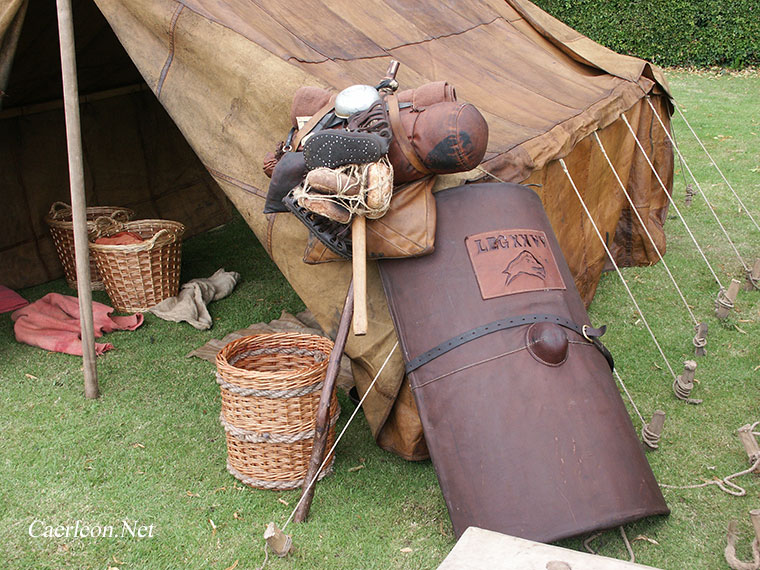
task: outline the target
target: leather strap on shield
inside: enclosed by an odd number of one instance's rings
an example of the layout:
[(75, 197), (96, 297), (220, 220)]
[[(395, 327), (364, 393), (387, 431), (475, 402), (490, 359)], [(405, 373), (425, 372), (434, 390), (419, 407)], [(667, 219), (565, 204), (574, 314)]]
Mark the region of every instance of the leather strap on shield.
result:
[(550, 314), (529, 314), (496, 321), (474, 328), (444, 342), (409, 361), (406, 367), (406, 372), (409, 373), (438, 357), (461, 345), (491, 333), (512, 328), (543, 322), (553, 323), (569, 329), (584, 337), (591, 343), (603, 354), (609, 365), (611, 370), (614, 370), (614, 361), (612, 355), (599, 339), (606, 331), (606, 325), (597, 329), (585, 325), (581, 326), (566, 318)]

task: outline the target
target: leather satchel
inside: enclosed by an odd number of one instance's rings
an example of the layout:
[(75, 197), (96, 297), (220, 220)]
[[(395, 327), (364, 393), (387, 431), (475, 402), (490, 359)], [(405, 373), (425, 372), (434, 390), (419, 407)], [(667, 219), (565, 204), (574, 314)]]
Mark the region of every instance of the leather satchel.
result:
[[(401, 186), (394, 191), (388, 212), (380, 218), (366, 221), (367, 245), (367, 258), (372, 259), (392, 259), (424, 256), (433, 252), (436, 226), (436, 206), (432, 191), (435, 181), (435, 176), (429, 176)], [(330, 250), (311, 233), (302, 261), (309, 264), (315, 264), (346, 260)]]

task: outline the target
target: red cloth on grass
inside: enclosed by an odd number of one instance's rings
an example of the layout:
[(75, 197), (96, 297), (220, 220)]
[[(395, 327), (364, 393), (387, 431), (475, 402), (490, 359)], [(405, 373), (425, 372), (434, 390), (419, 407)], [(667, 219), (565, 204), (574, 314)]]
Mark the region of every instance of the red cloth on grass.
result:
[(10, 312), (25, 306), (29, 304), (29, 302), (14, 291), (4, 286), (0, 285), (0, 313)]
[[(14, 330), (17, 341), (53, 351), (82, 356), (81, 330), (80, 325), (79, 302), (77, 298), (54, 293), (49, 293), (37, 301), (12, 313), (11, 318), (15, 322)], [(99, 338), (105, 333), (117, 330), (135, 330), (143, 323), (143, 314), (127, 316), (110, 316), (114, 309), (104, 304), (93, 302), (94, 337)], [(100, 355), (115, 347), (109, 343), (95, 343), (96, 354)]]

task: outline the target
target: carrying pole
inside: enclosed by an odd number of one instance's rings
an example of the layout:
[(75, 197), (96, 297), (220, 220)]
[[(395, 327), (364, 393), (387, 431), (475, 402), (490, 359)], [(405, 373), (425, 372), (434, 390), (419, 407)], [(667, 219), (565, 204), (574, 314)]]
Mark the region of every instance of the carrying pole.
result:
[(315, 490), (315, 485), (320, 468), (323, 463), (330, 423), (330, 402), (339, 370), (341, 358), (345, 347), (354, 310), (354, 285), (353, 280), (348, 289), (333, 348), (330, 354), (325, 377), (316, 414), (315, 429), (312, 452), (302, 487), (302, 495), (294, 514), (293, 522), (303, 522), (308, 515)]
[(77, 288), (79, 303), (83, 361), (85, 397), (93, 399), (99, 396), (97, 376), (93, 318), (86, 216), (86, 206), (80, 122), (73, 21), (71, 0), (57, 0), (58, 23), (62, 71), (71, 201), (76, 262)]
[(366, 335), (368, 327), (367, 298), (366, 235), (366, 220), (364, 215), (356, 214), (352, 222), (352, 243), (353, 303), (353, 327), (354, 335)]

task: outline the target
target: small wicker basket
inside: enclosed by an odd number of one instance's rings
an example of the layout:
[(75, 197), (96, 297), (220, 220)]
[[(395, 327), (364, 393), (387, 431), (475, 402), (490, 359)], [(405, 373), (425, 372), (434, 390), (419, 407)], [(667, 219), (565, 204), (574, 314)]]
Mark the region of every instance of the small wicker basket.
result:
[[(185, 229), (183, 224), (175, 221), (155, 219), (138, 220), (124, 223), (117, 223), (110, 219), (99, 218), (96, 222), (96, 229), (90, 233), (89, 242), (90, 253), (95, 259), (109, 297), (115, 309), (120, 312), (144, 312), (164, 300), (177, 295), (179, 291), (181, 256), (181, 239)], [(94, 241), (101, 236), (110, 236), (123, 231), (134, 232), (146, 241), (140, 243), (124, 245), (99, 244)]]
[[(73, 289), (77, 289), (77, 282), (73, 227), (73, 214), (70, 206), (62, 202), (55, 202), (51, 207), (49, 212), (45, 217), (45, 221), (49, 227), (54, 244), (63, 268), (67, 284)], [(86, 215), (88, 231), (93, 231), (95, 227), (95, 220), (100, 217), (107, 217), (118, 222), (127, 222), (134, 216), (134, 212), (130, 209), (112, 206), (97, 206), (86, 208)], [(92, 290), (104, 290), (104, 285), (96, 264), (94, 257), (90, 254), (90, 277)]]
[[(221, 388), (222, 402), (220, 420), (226, 432), (228, 458), (227, 469), (236, 478), (253, 488), (279, 490), (293, 489), (302, 485), (309, 465), (315, 432), (316, 415), (329, 358), (334, 343), (325, 337), (300, 333), (276, 333), (243, 337), (225, 345), (216, 356), (217, 381)], [(340, 410), (335, 392), (330, 401), (330, 424), (327, 440), (327, 450), (335, 440), (335, 426)], [(332, 471), (333, 455), (318, 475), (319, 480)]]

